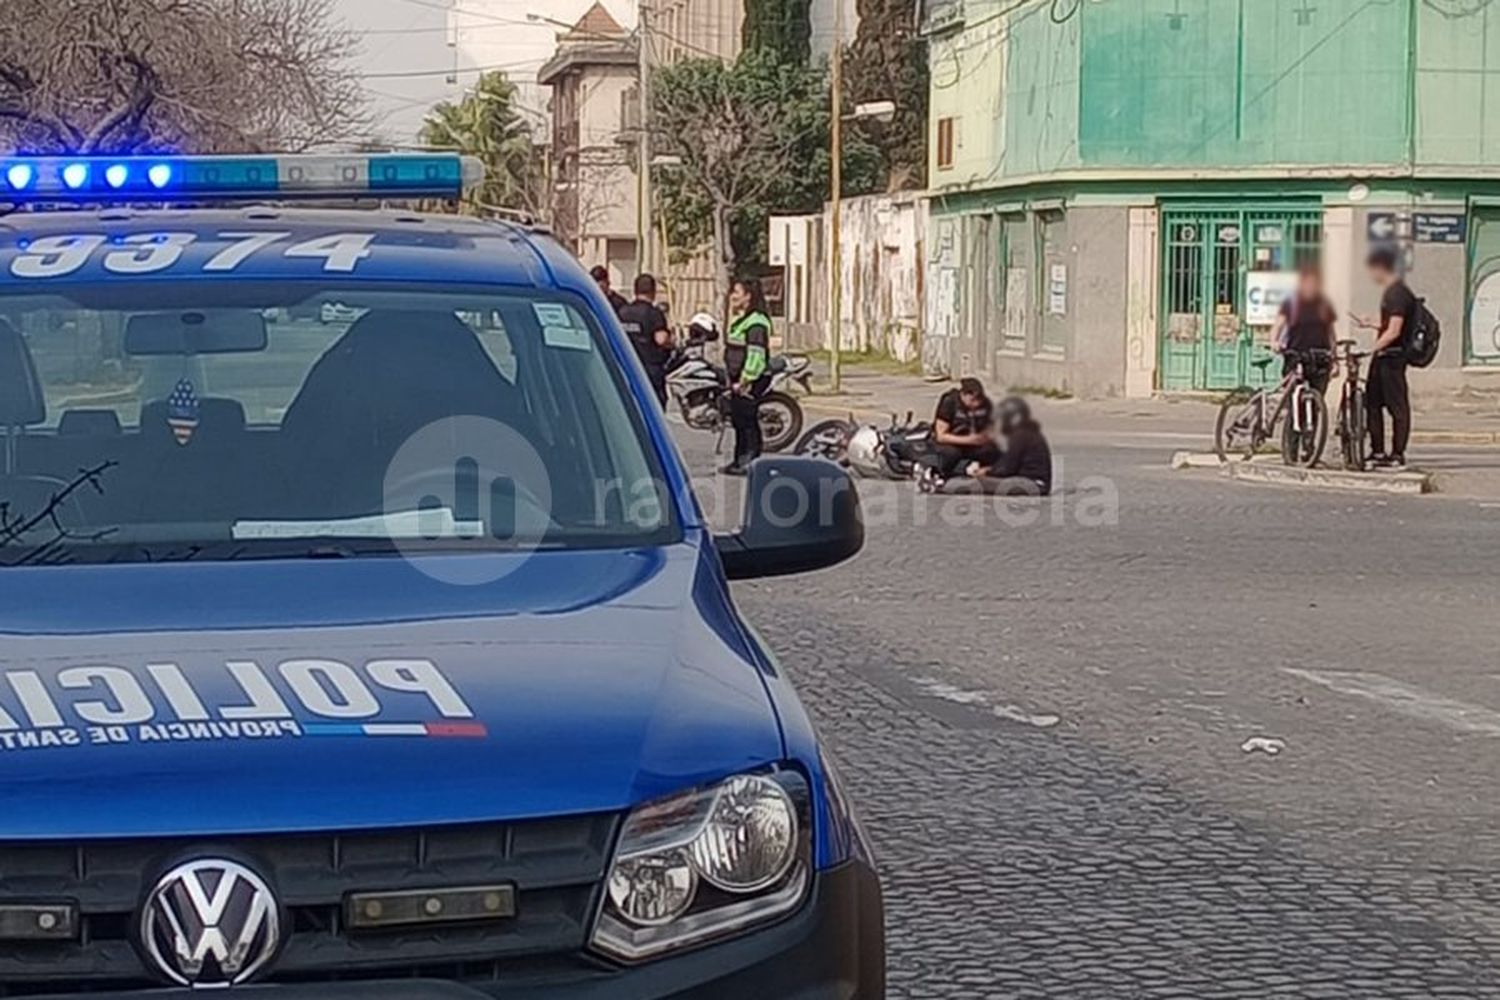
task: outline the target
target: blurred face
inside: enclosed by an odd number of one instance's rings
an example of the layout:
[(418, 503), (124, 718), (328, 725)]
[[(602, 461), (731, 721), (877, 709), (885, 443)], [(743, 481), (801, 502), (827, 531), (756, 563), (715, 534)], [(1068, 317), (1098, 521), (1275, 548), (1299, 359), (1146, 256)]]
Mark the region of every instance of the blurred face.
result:
[(965, 408), (972, 410), (978, 408), (982, 402), (981, 398), (978, 394), (966, 392), (961, 392), (960, 399)]
[(1301, 274), (1298, 284), (1299, 295), (1304, 299), (1312, 299), (1317, 297), (1321, 294), (1322, 288), (1321, 278), (1318, 274), (1309, 272)]
[(736, 312), (742, 312), (749, 308), (750, 298), (748, 291), (742, 284), (737, 283), (732, 286), (729, 300), (731, 308)]
[(595, 280), (602, 293), (608, 295), (611, 290), (611, 280), (607, 274), (596, 277)]

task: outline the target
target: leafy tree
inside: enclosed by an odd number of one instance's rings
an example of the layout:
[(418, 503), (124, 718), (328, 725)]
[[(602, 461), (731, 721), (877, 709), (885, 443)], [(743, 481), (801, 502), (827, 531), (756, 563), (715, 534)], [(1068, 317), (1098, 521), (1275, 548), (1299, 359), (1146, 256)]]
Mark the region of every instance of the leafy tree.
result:
[(291, 149), (358, 138), (368, 132), (362, 85), (352, 62), (358, 39), (333, 17), (332, 0), (5, 0), (0, 23), (0, 147), (39, 152), (128, 152), (161, 149), (203, 152)]
[(926, 187), (929, 72), (925, 44), (918, 33), (911, 0), (858, 0), (859, 26), (856, 38), (846, 53), (844, 65), (846, 103), (852, 106), (865, 102), (894, 101), (897, 110), (892, 122), (875, 125), (860, 123), (858, 127), (879, 148), (884, 161), (885, 185), (890, 190)]
[[(751, 51), (729, 66), (714, 60), (691, 60), (658, 70), (653, 88), (652, 131), (657, 150), (680, 161), (659, 171), (657, 189), (670, 243), (678, 254), (689, 255), (711, 244), (718, 290), (725, 297), (734, 273), (763, 267), (768, 215), (819, 212), (829, 197), (830, 175), (829, 134), (830, 96), (824, 71), (783, 63), (767, 53)], [(879, 152), (856, 138), (845, 146), (845, 194), (867, 193), (879, 179)]]
[(746, 0), (743, 33), (743, 49), (748, 52), (756, 52), (771, 56), (776, 61), (801, 65), (808, 63), (811, 55), (811, 23), (810, 0)]
[(474, 89), (456, 103), (440, 102), (425, 118), (420, 135), (425, 145), (450, 149), (481, 159), (487, 172), (483, 184), (465, 193), (464, 203), (471, 211), (482, 207), (512, 209), (541, 217), (545, 207), (545, 170), (531, 128), (520, 113), (516, 88), (503, 71), (483, 73)]

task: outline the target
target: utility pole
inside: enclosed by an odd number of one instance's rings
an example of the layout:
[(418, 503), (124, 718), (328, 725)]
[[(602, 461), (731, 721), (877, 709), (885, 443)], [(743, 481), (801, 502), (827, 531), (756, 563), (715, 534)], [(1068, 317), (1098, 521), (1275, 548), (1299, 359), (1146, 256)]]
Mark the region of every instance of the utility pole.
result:
[(638, 87), (640, 126), (639, 142), (637, 243), (638, 273), (654, 273), (651, 166), (652, 160), (650, 126), (651, 99), (650, 94), (650, 33), (649, 18), (650, 6), (647, 0), (640, 0), (639, 7), (638, 39), (639, 81)]
[(842, 183), (842, 127), (843, 123), (842, 92), (844, 41), (844, 0), (834, 0), (835, 12), (831, 72), (831, 192), (832, 196), (829, 256), (830, 260), (830, 379), (832, 391), (841, 391), (842, 286), (841, 209)]

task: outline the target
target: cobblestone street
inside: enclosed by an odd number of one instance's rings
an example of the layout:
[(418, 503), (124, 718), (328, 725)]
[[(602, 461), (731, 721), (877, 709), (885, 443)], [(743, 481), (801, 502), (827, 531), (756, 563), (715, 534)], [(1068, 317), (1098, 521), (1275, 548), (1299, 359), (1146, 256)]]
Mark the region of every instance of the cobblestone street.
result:
[[(966, 498), (918, 499), (908, 485), (865, 484), (872, 527), (867, 551), (849, 566), (816, 576), (740, 586), (740, 604), (783, 659), (846, 773), (886, 875), (893, 997), (1500, 997), (1500, 839), (1495, 835), (1495, 738), (1500, 735), (1500, 671), (1487, 630), (1499, 593), (1490, 559), (1500, 546), (1500, 510), (1457, 499), (1377, 499), (1254, 487), (1166, 472), (1163, 443), (1071, 429), (1057, 439), (1069, 492), (1025, 516)], [(712, 472), (704, 438), (683, 436), (695, 474)], [(1096, 475), (1118, 490), (1118, 524), (1098, 524), (1107, 489)]]

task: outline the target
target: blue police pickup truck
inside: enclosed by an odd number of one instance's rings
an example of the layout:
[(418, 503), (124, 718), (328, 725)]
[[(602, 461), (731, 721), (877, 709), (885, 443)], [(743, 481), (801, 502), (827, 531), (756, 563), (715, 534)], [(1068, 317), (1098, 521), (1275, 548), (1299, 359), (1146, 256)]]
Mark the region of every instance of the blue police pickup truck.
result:
[(270, 999), (597, 997), (875, 998), (884, 996), (883, 906), (868, 847), (787, 677), (732, 604), (727, 580), (816, 570), (854, 556), (864, 540), (856, 494), (840, 469), (810, 460), (764, 459), (748, 479), (744, 527), (730, 535), (711, 533), (640, 368), (606, 303), (580, 266), (547, 235), (519, 225), (382, 208), (394, 201), (458, 195), (475, 166), (455, 156), (0, 158), (0, 802), (0, 996), (166, 994), (211, 986)]

